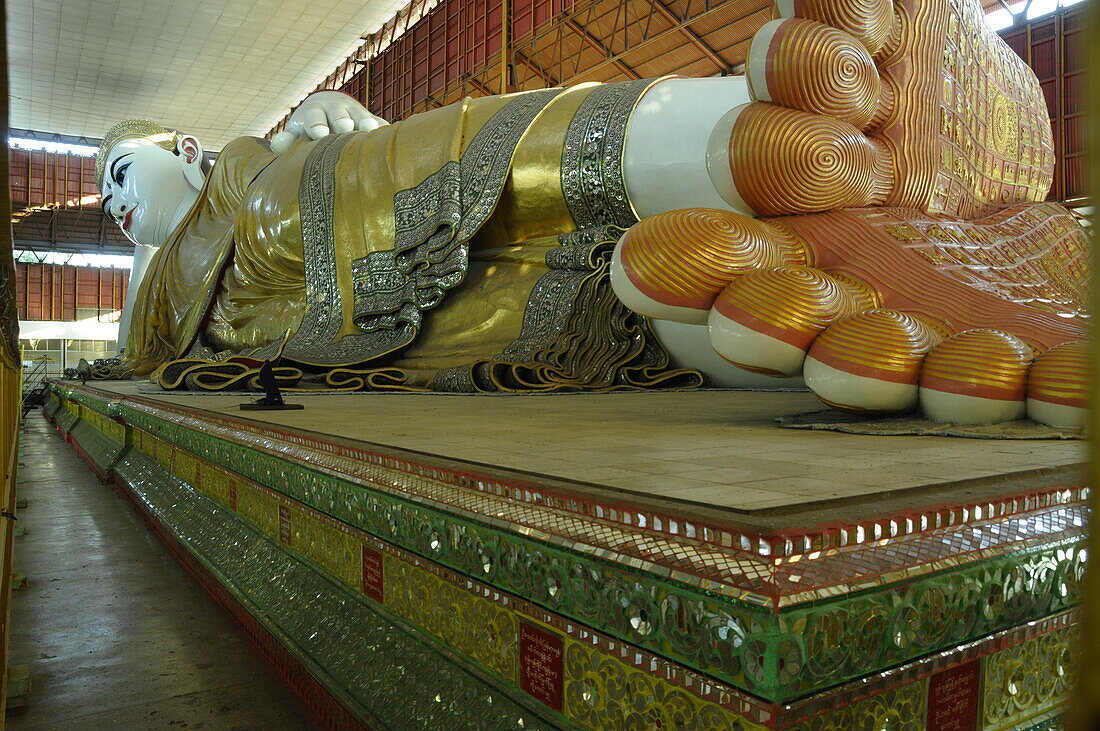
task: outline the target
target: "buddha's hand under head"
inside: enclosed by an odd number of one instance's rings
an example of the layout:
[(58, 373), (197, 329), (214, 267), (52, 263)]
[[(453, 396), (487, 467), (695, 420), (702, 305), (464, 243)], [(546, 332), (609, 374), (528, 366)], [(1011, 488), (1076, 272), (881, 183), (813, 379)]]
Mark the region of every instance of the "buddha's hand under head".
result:
[(331, 134), (339, 134), (355, 131), (369, 131), (388, 124), (386, 120), (372, 114), (354, 98), (342, 92), (331, 90), (323, 90), (309, 95), (291, 115), (285, 129), (273, 137), (270, 149), (277, 154), (283, 154), (298, 138), (307, 137), (311, 140), (317, 140)]

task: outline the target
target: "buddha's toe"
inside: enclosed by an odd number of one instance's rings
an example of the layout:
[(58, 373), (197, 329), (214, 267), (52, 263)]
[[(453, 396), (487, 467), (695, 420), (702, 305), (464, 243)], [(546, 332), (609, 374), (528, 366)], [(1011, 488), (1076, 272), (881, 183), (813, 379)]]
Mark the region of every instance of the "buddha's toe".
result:
[(897, 24), (895, 7), (890, 0), (777, 0), (775, 7), (777, 16), (781, 18), (799, 17), (818, 21), (844, 31), (860, 41), (870, 54), (875, 55), (885, 46)]
[(747, 65), (747, 78), (754, 99), (808, 112), (825, 115), (863, 129), (872, 121), (881, 98), (881, 87), (878, 70), (866, 48), (850, 34), (820, 22), (798, 18), (771, 20), (753, 38)]
[(890, 183), (892, 164), (884, 150), (865, 136), (858, 128), (843, 120), (763, 102), (754, 102), (731, 110), (717, 125), (711, 145), (715, 150), (721, 140), (728, 140), (728, 157), (733, 191), (718, 190), (733, 205), (744, 205), (759, 215), (773, 216), (809, 213), (870, 205), (878, 202)]
[[(982, 4), (971, 0), (776, 0), (776, 19), (764, 24), (751, 41), (746, 67), (753, 103), (728, 113), (715, 128), (708, 147), (708, 166), (719, 193), (736, 210), (750, 210), (760, 215), (789, 215), (841, 208), (883, 205), (971, 217), (983, 215), (998, 205), (1042, 199), (1050, 183), (1052, 143), (1040, 86), (1026, 65), (983, 22)], [(715, 162), (727, 140), (730, 176)]]
[(933, 350), (925, 360), (920, 379), (920, 403), (925, 416), (934, 421), (968, 425), (989, 424), (1024, 418), (1025, 410), (1025, 391), (1029, 369), (1034, 357), (1034, 351), (1016, 336), (993, 329), (972, 329), (952, 336)]
[[(788, 8), (790, 12), (810, 12), (808, 16), (770, 20), (753, 38), (747, 65), (747, 77), (754, 102), (731, 110), (717, 123), (709, 144), (708, 163), (716, 170), (721, 159), (727, 159), (731, 176), (712, 174), (717, 190), (733, 207), (768, 216), (819, 212), (839, 208), (862, 207), (882, 202), (893, 185), (894, 165), (888, 148), (865, 134), (890, 115), (892, 92), (882, 82), (869, 48), (879, 48), (884, 30), (892, 27), (893, 9), (883, 7), (884, 19), (872, 29), (856, 28), (868, 42), (827, 22), (848, 23), (848, 3), (816, 3), (809, 1)], [(811, 18), (817, 9), (826, 22)]]
[(611, 283), (616, 294), (625, 305), (636, 312), (654, 318), (696, 324), (705, 324), (712, 304), (725, 286), (736, 277), (758, 269), (778, 266), (793, 257), (797, 259), (796, 246), (788, 246), (778, 231), (769, 224), (728, 211), (701, 208), (670, 211), (649, 217), (630, 228), (616, 246), (611, 265)]
[(866, 293), (819, 270), (803, 266), (782, 266), (746, 274), (732, 281), (716, 298), (708, 319), (708, 328), (712, 346), (725, 359), (747, 370), (778, 376), (792, 376), (801, 373), (806, 353), (815, 338), (831, 324), (841, 318), (874, 305)]
[(1027, 387), (1026, 412), (1030, 419), (1060, 428), (1081, 428), (1086, 426), (1089, 364), (1087, 341), (1079, 340), (1062, 344), (1039, 355), (1029, 372)]
[(836, 322), (817, 337), (809, 351), (804, 367), (805, 383), (817, 396), (830, 405), (843, 410), (865, 413), (900, 413), (913, 409), (918, 403), (918, 383), (922, 360), (941, 340), (940, 336), (919, 319), (895, 310), (873, 309), (851, 315)]

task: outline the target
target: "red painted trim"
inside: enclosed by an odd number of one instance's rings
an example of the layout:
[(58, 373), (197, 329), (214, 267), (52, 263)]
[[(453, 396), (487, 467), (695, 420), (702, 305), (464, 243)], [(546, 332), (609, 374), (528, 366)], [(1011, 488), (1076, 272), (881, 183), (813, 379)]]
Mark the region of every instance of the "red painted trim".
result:
[(1088, 409), (1087, 398), (1081, 397), (1062, 397), (1045, 394), (1028, 394), (1027, 398), (1036, 401), (1082, 409)]
[(916, 386), (918, 381), (919, 365), (914, 364), (911, 371), (894, 371), (863, 363), (855, 362), (838, 357), (833, 349), (825, 348), (818, 348), (810, 350), (808, 357), (812, 358), (823, 364), (841, 372), (864, 378), (902, 385)]
[(1007, 401), (1022, 402), (1025, 398), (1025, 389), (1023, 379), (1014, 387), (1007, 388), (924, 374), (921, 377), (921, 388), (953, 395), (960, 395), (999, 401)]
[(821, 331), (807, 332), (789, 327), (785, 328), (776, 326), (761, 319), (738, 306), (724, 297), (719, 297), (714, 304), (714, 309), (725, 318), (747, 328), (795, 347), (807, 350)]

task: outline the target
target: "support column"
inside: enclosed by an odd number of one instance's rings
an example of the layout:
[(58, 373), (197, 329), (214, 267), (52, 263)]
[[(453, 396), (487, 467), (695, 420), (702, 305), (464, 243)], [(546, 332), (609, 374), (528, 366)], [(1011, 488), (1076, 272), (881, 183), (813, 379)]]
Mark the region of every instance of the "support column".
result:
[(501, 53), (500, 76), (500, 84), (499, 93), (504, 94), (509, 92), (511, 45), (510, 22), (510, 9), (509, 0), (501, 0)]

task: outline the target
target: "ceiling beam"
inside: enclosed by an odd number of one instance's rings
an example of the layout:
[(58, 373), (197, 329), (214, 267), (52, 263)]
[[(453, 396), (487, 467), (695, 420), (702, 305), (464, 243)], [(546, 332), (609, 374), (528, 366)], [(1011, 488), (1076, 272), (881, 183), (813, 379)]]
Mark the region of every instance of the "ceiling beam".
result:
[(489, 88), (472, 76), (470, 76), (467, 80), (470, 84), (483, 93), (487, 95), (492, 95), (495, 93), (489, 89)]
[(24, 239), (14, 238), (13, 243), (13, 249), (24, 251), (32, 251), (42, 253), (56, 252), (65, 253), (104, 254), (112, 254), (130, 256), (134, 254), (133, 246), (127, 247), (123, 245), (105, 244), (101, 247), (94, 244), (90, 244), (58, 242), (48, 242), (31, 239)]
[[(678, 27), (670, 27), (634, 45), (622, 53), (610, 57), (598, 64), (583, 70), (583, 74), (590, 75), (595, 71), (607, 65), (616, 63), (621, 57), (627, 53), (639, 51), (645, 47), (670, 35), (678, 32)], [(692, 18), (693, 22), (714, 13), (724, 5), (717, 5), (698, 14)], [(766, 8), (760, 8), (726, 25), (732, 25), (746, 20), (766, 10)]]
[(723, 73), (728, 73), (732, 71), (731, 66), (697, 34), (689, 28), (688, 23), (676, 16), (662, 0), (651, 0), (652, 7), (660, 15), (668, 21), (676, 25), (678, 30), (685, 38)]
[(98, 208), (28, 208), (18, 207), (13, 210), (11, 229), (17, 248), (40, 250), (71, 250), (89, 252), (133, 253), (133, 244), (125, 238), (120, 229)]
[(593, 48), (603, 54), (606, 60), (605, 63), (610, 63), (629, 77), (635, 80), (641, 79), (641, 77), (633, 68), (629, 66), (613, 53), (583, 27), (571, 18), (567, 17), (563, 20), (565, 27), (577, 34), (581, 39)]
[(560, 86), (560, 82), (520, 51), (516, 50), (513, 54), (514, 58), (529, 69), (551, 87), (555, 87)]

